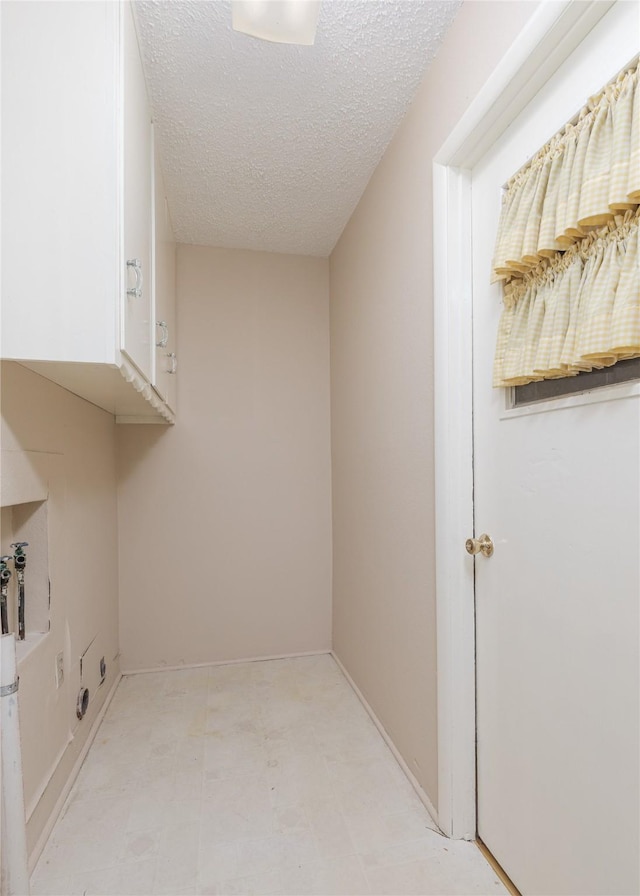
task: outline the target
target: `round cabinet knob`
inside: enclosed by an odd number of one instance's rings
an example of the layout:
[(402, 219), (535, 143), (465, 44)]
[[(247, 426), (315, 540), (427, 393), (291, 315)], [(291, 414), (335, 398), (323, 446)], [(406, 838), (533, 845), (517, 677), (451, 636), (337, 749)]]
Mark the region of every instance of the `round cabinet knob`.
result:
[(492, 540), (489, 535), (483, 534), (476, 538), (468, 538), (465, 544), (466, 551), (471, 555), (475, 555), (481, 553), (486, 557), (491, 557), (494, 551), (494, 546)]

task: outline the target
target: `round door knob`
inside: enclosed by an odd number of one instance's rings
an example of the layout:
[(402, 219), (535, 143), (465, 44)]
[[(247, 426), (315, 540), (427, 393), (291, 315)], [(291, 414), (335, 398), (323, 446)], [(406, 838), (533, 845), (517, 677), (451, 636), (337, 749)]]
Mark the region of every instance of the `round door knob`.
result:
[(477, 538), (468, 538), (465, 544), (466, 551), (471, 555), (475, 555), (481, 553), (486, 557), (491, 557), (494, 551), (494, 546), (490, 536), (486, 534), (482, 534)]

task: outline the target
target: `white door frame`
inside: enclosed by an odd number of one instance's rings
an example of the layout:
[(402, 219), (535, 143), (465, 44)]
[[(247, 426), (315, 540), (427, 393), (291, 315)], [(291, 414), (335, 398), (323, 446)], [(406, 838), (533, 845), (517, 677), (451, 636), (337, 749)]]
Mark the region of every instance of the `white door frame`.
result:
[(434, 230), (435, 447), (436, 498), (436, 553), (438, 716), (438, 823), (445, 834), (456, 839), (473, 839), (476, 835), (476, 737), (475, 618), (473, 560), (464, 551), (464, 542), (474, 531), (473, 498), (472, 357), (471, 169), (613, 4), (613, 0), (581, 2), (574, 0), (547, 0), (540, 4), (433, 160)]

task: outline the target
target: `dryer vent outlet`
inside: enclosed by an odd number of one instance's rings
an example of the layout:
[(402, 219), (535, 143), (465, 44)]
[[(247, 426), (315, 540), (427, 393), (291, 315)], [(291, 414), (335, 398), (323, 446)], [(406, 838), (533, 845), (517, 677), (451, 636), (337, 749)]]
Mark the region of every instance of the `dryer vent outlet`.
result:
[(88, 708), (89, 702), (89, 690), (84, 687), (80, 689), (78, 694), (77, 705), (77, 717), (81, 720), (84, 716)]

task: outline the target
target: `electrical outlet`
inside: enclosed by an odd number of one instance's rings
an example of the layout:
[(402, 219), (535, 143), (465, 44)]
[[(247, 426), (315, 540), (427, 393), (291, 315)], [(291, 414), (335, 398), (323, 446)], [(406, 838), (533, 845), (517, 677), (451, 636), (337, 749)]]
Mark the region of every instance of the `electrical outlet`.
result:
[(56, 655), (56, 685), (59, 689), (64, 680), (64, 656), (62, 651)]

